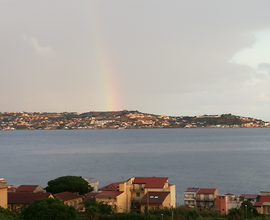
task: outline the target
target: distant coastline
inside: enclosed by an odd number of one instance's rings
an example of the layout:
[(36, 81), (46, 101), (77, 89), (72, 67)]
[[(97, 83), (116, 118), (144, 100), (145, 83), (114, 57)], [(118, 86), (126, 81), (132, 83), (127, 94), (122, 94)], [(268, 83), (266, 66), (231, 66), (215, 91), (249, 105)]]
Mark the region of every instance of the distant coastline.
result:
[(0, 112), (0, 130), (55, 130), (59, 129), (66, 130), (89, 129), (138, 129), (145, 128), (143, 129), (170, 128), (246, 128), (263, 127), (268, 128), (270, 127), (270, 123), (257, 119), (249, 117), (238, 116), (230, 114), (214, 115), (188, 116), (169, 116), (149, 114), (135, 111), (122, 110), (124, 111), (93, 112), (80, 113), (72, 112), (55, 113), (41, 112)]

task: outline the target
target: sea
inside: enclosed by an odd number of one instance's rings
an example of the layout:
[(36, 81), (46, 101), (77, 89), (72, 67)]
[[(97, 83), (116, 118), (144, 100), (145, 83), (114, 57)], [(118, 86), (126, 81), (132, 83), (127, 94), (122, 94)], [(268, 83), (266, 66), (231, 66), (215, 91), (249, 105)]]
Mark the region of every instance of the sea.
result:
[(112, 182), (125, 181), (132, 177), (168, 177), (170, 183), (176, 186), (177, 204), (181, 206), (184, 202), (183, 192), (189, 187), (210, 188), (218, 188), (220, 196), (225, 193), (242, 194), (259, 194), (261, 190), (270, 190), (270, 128), (233, 128), (227, 129), (217, 128), (213, 129), (203, 128), (193, 129), (133, 129), (111, 130), (42, 130), (0, 131), (0, 178), (4, 178), (8, 184), (17, 186), (27, 184), (41, 185), (43, 187), (47, 187), (47, 182), (60, 176), (73, 175), (85, 178), (92, 178), (94, 182), (99, 182), (100, 188)]

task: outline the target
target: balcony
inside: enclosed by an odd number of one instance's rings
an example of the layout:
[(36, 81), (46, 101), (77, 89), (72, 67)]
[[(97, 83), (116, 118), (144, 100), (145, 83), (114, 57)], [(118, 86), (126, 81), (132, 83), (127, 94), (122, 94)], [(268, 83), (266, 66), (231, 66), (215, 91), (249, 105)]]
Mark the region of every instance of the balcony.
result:
[(143, 187), (135, 186), (134, 185), (130, 187), (130, 190), (133, 191), (144, 191), (144, 188)]
[(214, 201), (214, 198), (208, 197), (196, 197), (196, 200), (199, 201)]
[(191, 196), (186, 196), (185, 195), (184, 200), (189, 200), (191, 201), (195, 200), (195, 197)]

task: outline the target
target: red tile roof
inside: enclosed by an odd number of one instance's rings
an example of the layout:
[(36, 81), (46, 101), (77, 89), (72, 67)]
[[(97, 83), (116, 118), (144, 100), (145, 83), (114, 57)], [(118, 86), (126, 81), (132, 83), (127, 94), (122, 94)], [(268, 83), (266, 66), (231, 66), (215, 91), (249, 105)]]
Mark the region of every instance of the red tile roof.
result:
[(126, 181), (121, 181), (123, 182), (118, 182), (112, 183), (99, 189), (99, 191), (117, 191), (119, 189), (119, 185), (120, 183), (124, 183)]
[(111, 198), (115, 198), (124, 192), (114, 191), (104, 191), (96, 195), (96, 198), (107, 198), (107, 197)]
[(257, 199), (258, 195), (250, 194), (242, 194), (238, 197), (240, 198), (251, 199)]
[(67, 201), (76, 199), (83, 198), (81, 197), (83, 196), (72, 193), (68, 192), (64, 192), (62, 193), (54, 194), (54, 197), (60, 199), (62, 201)]
[(95, 196), (99, 194), (99, 192), (94, 192), (96, 193), (90, 192), (88, 193), (87, 193), (84, 200), (86, 200), (91, 199), (97, 197)]
[(158, 177), (152, 176), (154, 177), (135, 177), (134, 182), (133, 180), (133, 184), (145, 184), (144, 188), (164, 188), (165, 183), (169, 182), (167, 177)]
[(200, 194), (211, 194), (216, 193), (214, 192), (218, 189), (214, 188), (200, 188), (197, 193)]
[(97, 197), (95, 196), (99, 194), (99, 192), (92, 193), (94, 192), (90, 192), (86, 194), (85, 197), (81, 203), (85, 204), (83, 203), (91, 199), (95, 199)]
[(18, 187), (17, 192), (33, 192), (40, 186), (38, 185), (22, 185)]
[(33, 203), (36, 199), (48, 198), (52, 195), (49, 193), (45, 193), (39, 192), (41, 193), (24, 192), (8, 192), (8, 204), (29, 204)]
[(264, 202), (270, 202), (270, 196), (269, 195), (267, 196), (260, 196), (259, 201), (255, 202), (254, 206), (258, 207), (262, 206)]
[(146, 193), (143, 197), (141, 201), (141, 204), (157, 205), (161, 205), (169, 194), (171, 193), (168, 192), (150, 192)]
[(184, 192), (197, 192), (199, 189), (200, 188), (196, 188), (192, 187), (194, 188), (189, 188)]
[(234, 194), (228, 193), (223, 195), (227, 196), (236, 196)]

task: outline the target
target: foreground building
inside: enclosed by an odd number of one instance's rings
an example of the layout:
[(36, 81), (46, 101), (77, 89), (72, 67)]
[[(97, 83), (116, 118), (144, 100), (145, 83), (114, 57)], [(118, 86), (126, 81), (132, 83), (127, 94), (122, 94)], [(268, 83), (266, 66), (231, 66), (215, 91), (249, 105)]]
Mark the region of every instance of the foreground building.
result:
[(218, 189), (214, 188), (201, 188), (197, 191), (196, 198), (196, 207), (199, 208), (207, 208), (209, 209), (216, 208), (216, 200), (218, 193)]
[(117, 212), (133, 212), (142, 213), (150, 209), (166, 207), (175, 207), (176, 201), (175, 186), (168, 183), (168, 177), (132, 177), (126, 181), (120, 182), (112, 183), (100, 189), (100, 193), (89, 193), (86, 198), (95, 198), (97, 202), (102, 202), (112, 206)]
[(188, 188), (184, 193), (184, 203), (187, 207), (192, 208), (194, 208), (196, 205), (196, 195), (199, 189), (200, 188), (196, 188), (192, 187), (194, 188)]
[[(175, 186), (168, 183), (168, 177), (135, 177), (130, 179), (131, 183), (130, 192), (131, 192), (130, 211), (133, 212), (144, 212), (149, 209), (168, 207), (176, 207), (176, 201)], [(160, 194), (160, 192), (165, 192), (165, 194)]]
[(7, 184), (2, 177), (0, 180), (0, 206), (4, 208), (7, 208), (7, 188), (8, 188)]
[(20, 185), (16, 190), (16, 192), (29, 192), (36, 193), (41, 192), (45, 193), (47, 191), (40, 186), (38, 185)]
[(259, 199), (259, 195), (251, 194), (242, 194), (239, 196), (239, 200), (241, 204), (243, 201), (249, 201), (254, 205), (257, 200)]
[(70, 206), (74, 206), (78, 211), (79, 207), (79, 203), (81, 203), (83, 199), (81, 198), (84, 196), (79, 195), (69, 192), (64, 192), (62, 193), (58, 193), (53, 195), (55, 199), (56, 198), (60, 200), (65, 204)]
[(26, 207), (33, 203), (35, 200), (40, 199), (49, 198), (53, 198), (53, 196), (49, 193), (45, 193), (41, 192), (37, 193), (29, 192), (8, 192), (8, 208), (11, 210), (15, 210), (19, 209), (23, 207)]
[(260, 196), (258, 196), (258, 200), (254, 203), (254, 207), (255, 207), (259, 214), (265, 214), (269, 215), (270, 213), (270, 192), (268, 191), (261, 191), (260, 194)]

